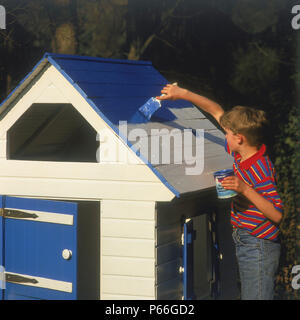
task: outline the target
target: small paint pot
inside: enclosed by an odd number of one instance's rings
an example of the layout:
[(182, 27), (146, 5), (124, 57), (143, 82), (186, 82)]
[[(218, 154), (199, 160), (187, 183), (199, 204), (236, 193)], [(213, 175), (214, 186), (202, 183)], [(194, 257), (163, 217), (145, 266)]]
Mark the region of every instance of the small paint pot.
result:
[(234, 176), (234, 171), (231, 169), (227, 169), (215, 172), (214, 173), (214, 178), (215, 178), (217, 194), (219, 199), (225, 199), (233, 197), (237, 195), (237, 193), (233, 190), (224, 189), (222, 186), (221, 181), (222, 183), (223, 179), (229, 176)]

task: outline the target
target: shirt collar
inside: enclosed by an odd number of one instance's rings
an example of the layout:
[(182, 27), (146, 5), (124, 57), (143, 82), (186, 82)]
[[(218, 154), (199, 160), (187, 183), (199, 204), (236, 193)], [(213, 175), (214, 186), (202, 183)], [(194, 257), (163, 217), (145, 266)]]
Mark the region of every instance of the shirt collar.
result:
[(266, 150), (266, 147), (264, 143), (257, 152), (249, 158), (239, 163), (239, 167), (242, 169), (249, 169), (251, 165), (252, 165), (265, 154)]

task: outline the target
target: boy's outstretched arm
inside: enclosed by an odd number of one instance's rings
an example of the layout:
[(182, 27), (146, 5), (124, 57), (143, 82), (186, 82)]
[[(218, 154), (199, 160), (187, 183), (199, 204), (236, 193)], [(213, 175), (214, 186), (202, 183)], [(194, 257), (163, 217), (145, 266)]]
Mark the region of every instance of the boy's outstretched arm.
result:
[(195, 105), (206, 112), (212, 115), (217, 121), (219, 123), (221, 116), (224, 112), (223, 108), (215, 102), (205, 97), (192, 92), (186, 89), (180, 87), (176, 85), (167, 84), (160, 92), (165, 95), (157, 97), (157, 99), (162, 100), (172, 100), (183, 99), (188, 101)]

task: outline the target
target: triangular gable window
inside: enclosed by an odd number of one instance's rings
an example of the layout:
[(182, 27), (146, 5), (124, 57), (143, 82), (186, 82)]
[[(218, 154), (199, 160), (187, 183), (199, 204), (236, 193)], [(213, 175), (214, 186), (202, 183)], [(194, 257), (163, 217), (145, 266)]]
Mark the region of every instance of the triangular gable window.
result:
[(97, 162), (96, 157), (96, 153), (99, 143), (96, 139), (96, 132), (74, 107), (70, 104), (42, 104), (38, 103), (31, 106), (8, 131), (8, 159), (23, 160), (57, 161), (78, 162)]

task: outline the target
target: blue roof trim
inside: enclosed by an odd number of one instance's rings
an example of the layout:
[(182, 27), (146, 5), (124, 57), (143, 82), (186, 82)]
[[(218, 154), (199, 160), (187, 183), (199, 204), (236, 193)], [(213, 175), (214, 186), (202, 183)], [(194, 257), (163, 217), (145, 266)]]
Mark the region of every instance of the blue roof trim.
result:
[(51, 58), (64, 59), (78, 60), (95, 61), (111, 63), (131, 64), (142, 65), (148, 65), (152, 66), (152, 62), (139, 60), (140, 61), (134, 60), (127, 60), (103, 58), (98, 57), (82, 56), (76, 55), (58, 54), (50, 53), (46, 52), (44, 55), (44, 58), (53, 57)]
[(39, 61), (34, 67), (31, 72), (28, 73), (18, 84), (9, 94), (0, 104), (0, 110), (4, 103), (9, 100), (9, 99), (17, 90), (34, 72), (42, 63), (44, 60), (44, 56), (43, 58), (39, 60)]
[[(73, 80), (59, 65), (53, 58), (58, 56), (67, 57), (64, 55), (59, 55), (47, 53), (46, 52), (45, 56), (48, 60), (54, 67), (58, 69), (58, 70), (74, 87), (84, 98), (95, 111), (113, 130), (130, 148), (134, 152), (152, 171), (164, 184), (166, 186), (174, 193), (176, 197), (180, 198), (180, 193), (171, 185), (168, 182), (162, 174), (156, 170), (148, 160), (138, 153), (139, 150), (135, 150), (133, 146), (124, 136), (120, 134), (119, 129), (104, 115), (94, 103), (91, 99), (88, 98), (86, 94)], [(88, 56), (89, 60), (94, 60), (94, 59)], [(103, 59), (108, 62), (113, 62), (107, 60), (111, 59)], [(152, 65), (150, 62), (148, 65)], [(101, 59), (99, 58), (94, 58), (96, 59)], [(73, 56), (69, 56), (72, 58)], [(136, 63), (137, 61), (133, 61)], [(115, 61), (117, 60), (112, 60)]]

